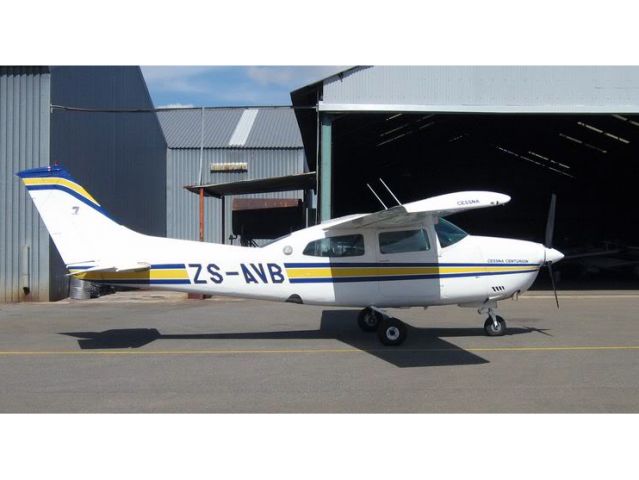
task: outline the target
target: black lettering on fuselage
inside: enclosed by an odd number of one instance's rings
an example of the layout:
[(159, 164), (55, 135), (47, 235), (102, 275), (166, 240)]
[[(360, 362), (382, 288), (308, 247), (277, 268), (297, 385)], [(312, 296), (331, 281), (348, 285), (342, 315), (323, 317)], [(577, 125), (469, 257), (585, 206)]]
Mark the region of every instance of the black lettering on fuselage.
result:
[(216, 284), (220, 284), (223, 280), (223, 276), (218, 272), (219, 268), (216, 264), (210, 264), (207, 266), (207, 270), (210, 276), (211, 281)]
[(267, 275), (264, 269), (264, 267), (261, 263), (255, 264), (251, 263), (250, 265), (253, 270), (263, 283), (268, 283)]
[(253, 283), (258, 283), (258, 282), (247, 267), (243, 264), (241, 264), (241, 269), (245, 279), (246, 284)]
[(281, 267), (277, 264), (271, 263), (267, 264), (267, 265), (270, 275), (272, 283), (283, 283), (284, 281), (284, 276), (283, 276)]
[(202, 269), (202, 265), (200, 264), (189, 264), (188, 266), (191, 268), (195, 268), (196, 270), (194, 276), (193, 282), (196, 284), (207, 284), (206, 280), (200, 278), (201, 271)]

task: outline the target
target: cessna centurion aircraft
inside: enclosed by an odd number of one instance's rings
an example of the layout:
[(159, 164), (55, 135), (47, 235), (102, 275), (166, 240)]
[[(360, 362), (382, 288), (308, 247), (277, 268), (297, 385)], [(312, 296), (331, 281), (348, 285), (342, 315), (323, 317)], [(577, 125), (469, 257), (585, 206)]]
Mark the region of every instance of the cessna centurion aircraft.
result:
[(546, 233), (546, 245), (525, 241), (501, 238), (472, 236), (443, 218), (458, 212), (506, 204), (510, 196), (486, 191), (458, 192), (395, 206), (375, 213), (350, 215), (297, 231), (260, 248), (253, 248), (147, 236), (133, 231), (113, 221), (99, 203), (59, 165), (19, 172), (43, 220), (71, 275), (94, 282), (124, 286), (243, 297), (317, 305), (364, 307), (358, 318), (359, 326), (366, 331), (377, 331), (381, 342), (386, 345), (400, 345), (407, 336), (403, 322), (384, 313), (380, 308), (447, 305), (477, 308), (479, 313), (488, 315), (484, 327), (488, 336), (499, 336), (505, 334), (506, 324), (496, 311), (498, 301), (516, 296), (530, 288), (542, 266), (549, 266), (562, 259), (564, 255), (551, 247), (555, 202), (552, 197)]

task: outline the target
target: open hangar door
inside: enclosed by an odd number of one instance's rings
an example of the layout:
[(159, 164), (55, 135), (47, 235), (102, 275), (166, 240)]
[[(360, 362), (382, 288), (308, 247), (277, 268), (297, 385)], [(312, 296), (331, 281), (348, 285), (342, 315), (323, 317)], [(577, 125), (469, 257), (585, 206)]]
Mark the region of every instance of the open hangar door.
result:
[[(365, 184), (370, 183), (388, 206), (395, 203), (376, 179), (382, 178), (403, 203), (459, 190), (491, 190), (511, 195), (512, 201), (504, 207), (455, 215), (452, 220), (472, 234), (511, 237), (543, 242), (551, 192), (558, 196), (554, 245), (568, 257), (556, 266), (561, 288), (635, 288), (639, 286), (639, 210), (636, 206), (636, 192), (639, 185), (639, 117), (634, 115), (501, 114), (345, 113), (332, 116), (333, 193), (332, 198), (332, 217), (382, 208)], [(536, 284), (541, 287), (548, 283), (545, 268)]]

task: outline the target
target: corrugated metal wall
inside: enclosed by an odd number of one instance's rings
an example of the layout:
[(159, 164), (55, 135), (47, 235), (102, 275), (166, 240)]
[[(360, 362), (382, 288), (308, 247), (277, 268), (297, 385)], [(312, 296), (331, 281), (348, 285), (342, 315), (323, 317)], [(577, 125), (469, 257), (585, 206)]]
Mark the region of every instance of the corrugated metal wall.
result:
[[(203, 163), (204, 167), (203, 183), (222, 183), (288, 175), (303, 172), (305, 163), (303, 149), (204, 149)], [(169, 149), (167, 156), (167, 237), (198, 240), (199, 236), (198, 196), (184, 189), (185, 185), (197, 184), (199, 179), (200, 153), (198, 149)], [(205, 200), (205, 241), (221, 243), (221, 225), (220, 218), (221, 200), (208, 197)], [(247, 162), (249, 171), (245, 173), (210, 173), (210, 163)], [(251, 195), (244, 195), (237, 198), (296, 198), (303, 199), (303, 191)], [(233, 196), (228, 196), (225, 203), (225, 235), (229, 244), (228, 237), (232, 232), (232, 204)]]
[[(0, 189), (0, 286), (0, 302), (12, 302), (26, 300), (47, 301), (49, 297), (49, 236), (24, 188), (15, 173), (23, 169), (49, 164), (49, 125), (50, 75), (48, 69), (43, 67), (0, 67)], [(29, 275), (30, 294), (25, 296), (24, 287), (24, 273)], [(28, 248), (28, 258), (24, 258)]]
[[(166, 143), (155, 113), (103, 113), (54, 110), (51, 116), (51, 161), (65, 166), (78, 181), (88, 190), (117, 221), (137, 231), (147, 234), (164, 236), (166, 232)], [(145, 109), (154, 108), (139, 67), (52, 67), (51, 96), (52, 104), (99, 109)], [(67, 296), (67, 282), (64, 265), (53, 245), (51, 251), (51, 299)]]

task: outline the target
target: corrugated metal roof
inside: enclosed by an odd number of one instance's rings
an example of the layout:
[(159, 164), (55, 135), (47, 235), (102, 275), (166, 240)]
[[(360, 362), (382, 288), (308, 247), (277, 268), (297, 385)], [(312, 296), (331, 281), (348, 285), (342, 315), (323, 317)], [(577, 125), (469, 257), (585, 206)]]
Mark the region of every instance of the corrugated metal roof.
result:
[(335, 111), (421, 111), (541, 113), (624, 113), (637, 113), (639, 109), (639, 68), (632, 66), (621, 67), (615, 66), (377, 66), (354, 68), (325, 79), (322, 85), (323, 98), (319, 106), (320, 110)]
[[(245, 143), (240, 146), (231, 144), (232, 137), (246, 109), (221, 108), (209, 109), (204, 109), (204, 127), (203, 142), (204, 148), (303, 148), (302, 139), (293, 109), (289, 108), (270, 107), (258, 108), (257, 115), (249, 131)], [(188, 110), (173, 110), (161, 111), (157, 114), (169, 148), (200, 148), (201, 112), (198, 108)]]

